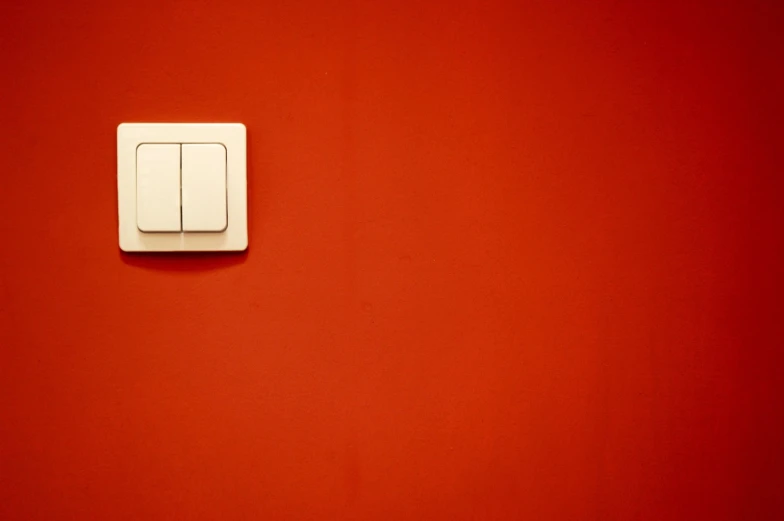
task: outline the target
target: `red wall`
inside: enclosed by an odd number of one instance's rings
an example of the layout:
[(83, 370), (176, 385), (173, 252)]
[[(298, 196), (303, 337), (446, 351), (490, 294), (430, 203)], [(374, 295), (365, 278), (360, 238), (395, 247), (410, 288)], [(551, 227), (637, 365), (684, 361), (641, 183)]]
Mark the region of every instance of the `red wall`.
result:
[[(784, 518), (784, 313), (781, 97), (784, 23), (779, 2), (486, 2), (107, 2), (6, 2), (0, 24), (3, 165), (0, 214), (0, 520), (112, 519), (425, 520), (759, 520)], [(124, 255), (117, 248), (115, 131), (123, 121), (241, 121), (249, 131), (250, 250), (242, 255)]]

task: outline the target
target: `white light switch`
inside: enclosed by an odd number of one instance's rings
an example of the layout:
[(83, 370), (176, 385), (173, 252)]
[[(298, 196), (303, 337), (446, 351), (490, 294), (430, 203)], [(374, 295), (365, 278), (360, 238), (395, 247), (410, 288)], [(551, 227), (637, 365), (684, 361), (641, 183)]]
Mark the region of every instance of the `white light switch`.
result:
[(221, 144), (182, 144), (182, 229), (186, 232), (221, 232), (227, 228), (227, 186), (226, 163), (226, 148)]
[(181, 228), (180, 205), (180, 145), (172, 144), (140, 144), (136, 150), (136, 223), (139, 230), (143, 232), (179, 232)]
[(244, 251), (248, 246), (247, 157), (247, 134), (245, 126), (240, 123), (121, 123), (117, 129), (118, 235), (120, 249), (130, 252)]

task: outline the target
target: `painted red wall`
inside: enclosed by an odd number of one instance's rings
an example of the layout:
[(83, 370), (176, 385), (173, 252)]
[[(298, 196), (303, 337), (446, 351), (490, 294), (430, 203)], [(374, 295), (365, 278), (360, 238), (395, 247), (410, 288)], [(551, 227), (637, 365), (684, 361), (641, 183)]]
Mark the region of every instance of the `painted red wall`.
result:
[[(4, 6), (0, 33), (3, 79), (0, 305), (0, 520), (110, 519), (409, 520), (760, 520), (784, 518), (783, 241), (781, 121), (783, 9), (774, 1), (557, 2), (183, 2), (20, 2)], [(115, 131), (123, 121), (241, 121), (249, 131), (250, 250), (242, 255), (124, 255), (117, 248)]]

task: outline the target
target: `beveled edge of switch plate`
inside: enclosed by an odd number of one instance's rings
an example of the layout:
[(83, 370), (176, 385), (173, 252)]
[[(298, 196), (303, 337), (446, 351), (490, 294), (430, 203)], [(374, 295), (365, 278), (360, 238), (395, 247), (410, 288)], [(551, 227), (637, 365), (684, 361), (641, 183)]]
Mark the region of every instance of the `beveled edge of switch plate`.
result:
[[(120, 249), (126, 252), (226, 251), (245, 251), (248, 246), (247, 217), (247, 130), (243, 123), (120, 123), (117, 128), (118, 235)], [(224, 232), (168, 232), (146, 233), (139, 231), (136, 225), (136, 148), (143, 143), (184, 143), (220, 143), (226, 148), (227, 176), (227, 227)]]

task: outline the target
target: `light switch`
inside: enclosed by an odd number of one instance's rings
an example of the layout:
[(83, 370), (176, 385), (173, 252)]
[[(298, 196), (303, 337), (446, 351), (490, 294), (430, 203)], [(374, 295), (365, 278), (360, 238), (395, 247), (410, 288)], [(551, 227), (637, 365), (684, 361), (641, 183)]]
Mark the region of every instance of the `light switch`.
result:
[(121, 123), (117, 128), (118, 237), (120, 249), (130, 252), (244, 251), (248, 246), (247, 161), (247, 131), (242, 123)]
[(182, 229), (186, 232), (221, 232), (227, 228), (227, 191), (226, 148), (221, 144), (182, 144)]
[(180, 203), (180, 145), (172, 144), (140, 144), (136, 150), (136, 219), (138, 229), (143, 232), (179, 232), (181, 228)]

